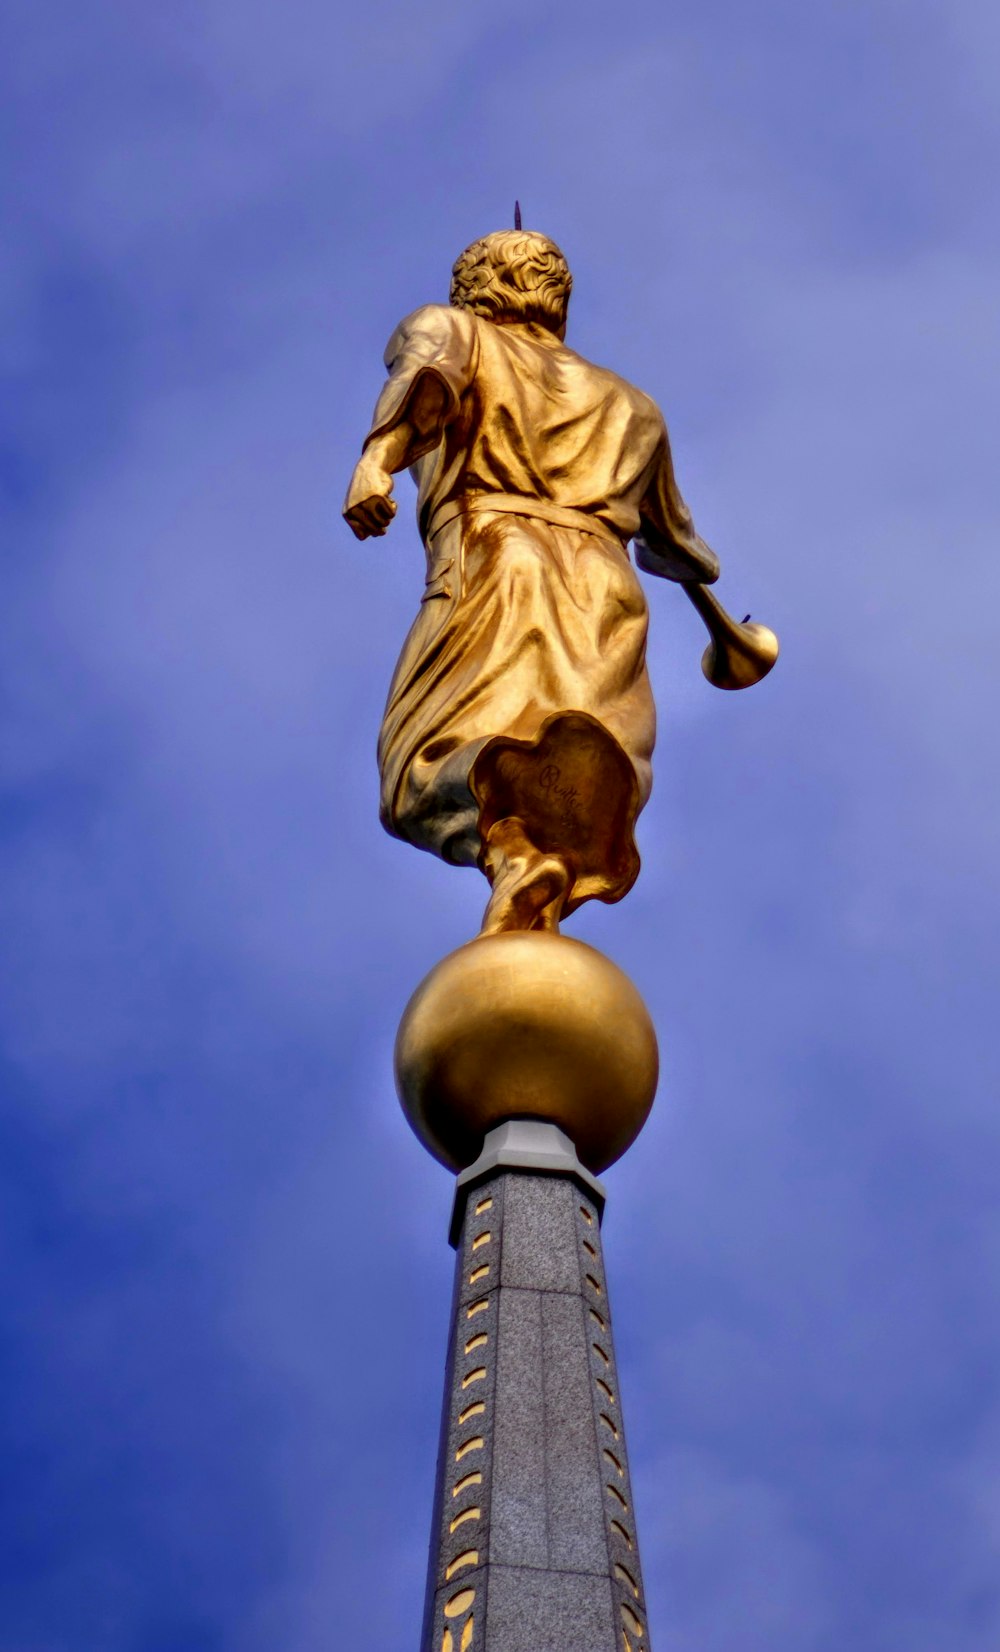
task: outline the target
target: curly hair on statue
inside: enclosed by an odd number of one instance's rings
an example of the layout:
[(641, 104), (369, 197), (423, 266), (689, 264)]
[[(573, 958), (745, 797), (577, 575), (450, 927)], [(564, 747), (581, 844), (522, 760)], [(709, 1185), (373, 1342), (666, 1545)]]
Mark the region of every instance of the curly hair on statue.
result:
[(554, 242), (535, 232), (516, 230), (491, 233), (471, 244), (454, 263), (450, 292), (450, 305), (467, 309), (496, 323), (534, 321), (557, 333), (564, 327), (573, 280), (564, 256)]

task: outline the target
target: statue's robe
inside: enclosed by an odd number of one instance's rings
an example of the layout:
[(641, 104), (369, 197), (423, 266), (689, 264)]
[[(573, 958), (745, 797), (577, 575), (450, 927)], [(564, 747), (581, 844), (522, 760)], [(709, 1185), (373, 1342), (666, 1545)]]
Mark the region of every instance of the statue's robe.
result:
[(405, 422), (414, 434), (406, 457), (418, 486), (418, 518), (427, 554), (427, 577), (420, 610), (396, 666), (380, 735), (381, 819), (391, 833), (456, 863), (482, 864), (484, 836), (496, 818), (519, 814), (541, 850), (560, 852), (574, 873), (567, 912), (586, 898), (620, 899), (638, 873), (633, 821), (649, 795), (656, 718), (645, 662), (648, 608), (626, 547), (638, 535), (643, 567), (672, 579), (707, 582), (718, 576), (718, 560), (697, 534), (674, 479), (666, 427), (656, 404), (617, 375), (588, 363), (538, 323), (499, 324), (451, 306), (426, 306), (399, 324), (385, 351), (389, 377), (376, 408), (369, 440)]

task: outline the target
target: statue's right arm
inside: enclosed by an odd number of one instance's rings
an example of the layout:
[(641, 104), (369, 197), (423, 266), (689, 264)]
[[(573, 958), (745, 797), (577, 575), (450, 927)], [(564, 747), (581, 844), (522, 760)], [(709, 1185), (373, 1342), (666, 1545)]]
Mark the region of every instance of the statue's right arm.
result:
[(405, 453), (412, 435), (405, 421), (392, 430), (368, 440), (352, 475), (343, 510), (344, 517), (357, 539), (384, 535), (396, 512), (396, 503), (392, 497), (394, 473), (405, 466)]
[(376, 406), (372, 426), (349, 486), (343, 514), (358, 539), (383, 535), (396, 513), (392, 477), (437, 446), (474, 374), (478, 352), (474, 321), (468, 313), (445, 306), (425, 306), (402, 322), (389, 341), (385, 355), (389, 377)]

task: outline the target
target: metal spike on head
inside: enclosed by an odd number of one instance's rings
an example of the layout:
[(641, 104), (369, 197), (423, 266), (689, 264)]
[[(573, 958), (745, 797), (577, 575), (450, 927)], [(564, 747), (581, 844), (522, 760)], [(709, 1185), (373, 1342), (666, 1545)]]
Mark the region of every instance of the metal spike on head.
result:
[(520, 204), (519, 200), (515, 200), (514, 213), (514, 229), (520, 231), (522, 228), (522, 221)]

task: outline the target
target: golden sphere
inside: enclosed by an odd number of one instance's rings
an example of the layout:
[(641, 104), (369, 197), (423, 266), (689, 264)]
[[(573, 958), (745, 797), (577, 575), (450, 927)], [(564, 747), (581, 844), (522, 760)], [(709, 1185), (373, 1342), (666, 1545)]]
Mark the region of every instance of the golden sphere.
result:
[(416, 990), (404, 1013), (395, 1044), (396, 1087), (410, 1125), (430, 1152), (450, 1169), (463, 1169), (477, 1158), (486, 1132), (509, 1119), (529, 1117), (555, 1123), (572, 1139), (582, 1164), (597, 1174), (622, 1155), (640, 1132), (651, 1108), (658, 1078), (658, 1049), (652, 1021), (634, 984), (606, 956), (584, 943), (550, 932), (516, 932), (476, 938), (439, 962)]

